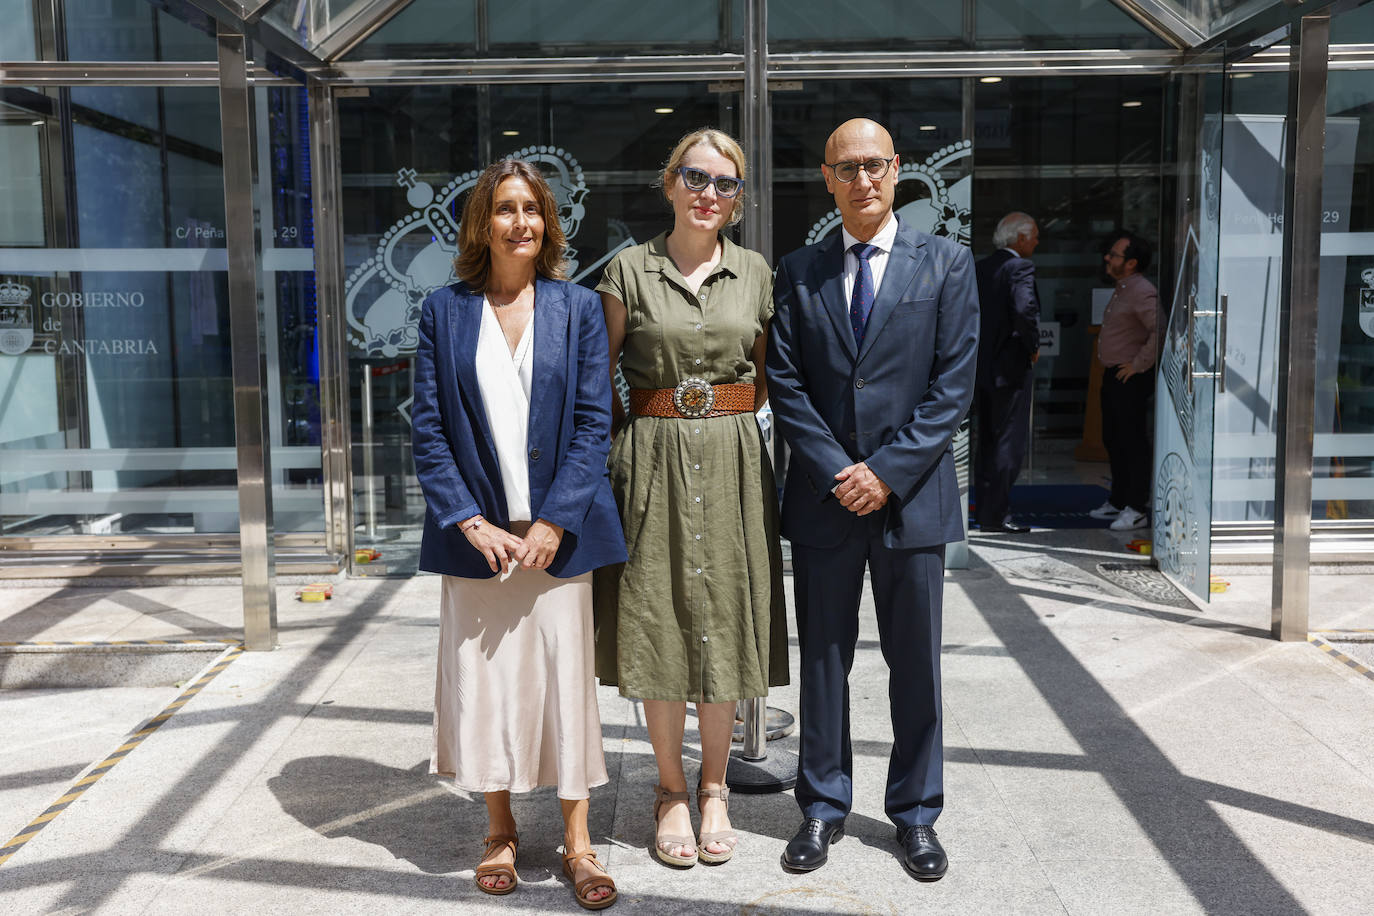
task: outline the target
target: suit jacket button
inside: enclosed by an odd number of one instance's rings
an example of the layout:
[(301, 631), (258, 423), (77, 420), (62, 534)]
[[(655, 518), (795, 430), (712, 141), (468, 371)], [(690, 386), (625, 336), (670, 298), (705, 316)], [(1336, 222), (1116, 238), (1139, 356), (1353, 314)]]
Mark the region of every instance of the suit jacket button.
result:
[(856, 388), (861, 389), (863, 388), (865, 384), (864, 380), (861, 378), (856, 380), (855, 385)]
[(530, 460), (538, 460), (541, 455), (540, 449), (536, 447), (530, 450), (529, 454)]
[(856, 440), (856, 432), (852, 431), (848, 433), (848, 438), (852, 441)]

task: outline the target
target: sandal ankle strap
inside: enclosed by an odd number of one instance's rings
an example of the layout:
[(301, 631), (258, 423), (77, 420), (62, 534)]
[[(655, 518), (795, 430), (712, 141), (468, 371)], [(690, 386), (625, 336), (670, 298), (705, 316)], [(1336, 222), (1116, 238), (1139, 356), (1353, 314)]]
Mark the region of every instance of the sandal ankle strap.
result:
[(563, 861), (570, 866), (585, 858), (590, 858), (600, 868), (600, 864), (595, 850), (590, 848), (583, 851), (563, 855)]
[(728, 799), (730, 794), (730, 790), (728, 786), (722, 785), (717, 789), (713, 790), (704, 788), (700, 783), (697, 788), (698, 800), (698, 808), (703, 798), (717, 798), (726, 803), (728, 809)]
[(670, 792), (659, 784), (654, 786), (658, 802), (663, 804), (679, 801), (687, 801), (691, 798), (689, 791), (675, 792)]

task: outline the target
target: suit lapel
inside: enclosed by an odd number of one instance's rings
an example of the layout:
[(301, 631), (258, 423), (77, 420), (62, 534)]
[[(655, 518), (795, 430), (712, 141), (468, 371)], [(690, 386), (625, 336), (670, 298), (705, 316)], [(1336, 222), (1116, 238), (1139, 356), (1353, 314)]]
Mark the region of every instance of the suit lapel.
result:
[(449, 328), (453, 357), (454, 372), (457, 377), (460, 399), (466, 402), (471, 413), (476, 419), (481, 434), (478, 446), (487, 450), (491, 459), (495, 460), (492, 435), (477, 378), (475, 360), (485, 306), (483, 297), (462, 287), (455, 293), (449, 317)]
[(844, 260), (843, 235), (838, 228), (821, 243), (821, 249), (815, 262), (815, 279), (819, 288), (821, 301), (833, 323), (838, 337), (852, 360), (856, 358), (858, 350), (849, 321), (849, 305), (844, 292)]
[(879, 333), (917, 274), (926, 256), (924, 242), (914, 230), (902, 223), (899, 227), (884, 273), (882, 283), (865, 327), (863, 342), (858, 354), (858, 362), (862, 360), (872, 348)]
[(531, 385), (528, 441), (532, 447), (538, 439), (538, 434), (549, 421), (548, 416), (551, 410), (561, 413), (564, 391), (554, 389), (565, 377), (564, 365), (569, 322), (569, 310), (568, 301), (562, 285), (541, 278), (537, 278), (534, 309), (533, 376)]

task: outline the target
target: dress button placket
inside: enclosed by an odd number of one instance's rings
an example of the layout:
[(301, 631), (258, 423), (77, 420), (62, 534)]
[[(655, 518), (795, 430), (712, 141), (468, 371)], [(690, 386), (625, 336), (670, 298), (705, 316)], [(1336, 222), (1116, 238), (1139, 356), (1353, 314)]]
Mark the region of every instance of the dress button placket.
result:
[[(703, 634), (699, 650), (698, 669), (700, 680), (699, 688), (704, 696), (706, 692), (705, 625), (705, 587), (703, 577), (704, 556), (702, 550), (703, 546), (699, 534), (694, 543), (695, 551), (689, 551), (688, 568), (693, 572), (690, 590), (693, 596), (691, 604), (696, 630)], [(694, 334), (692, 338), (697, 353), (692, 362), (694, 370), (700, 371), (705, 350), (704, 343), (702, 304), (706, 303), (708, 292), (704, 285), (698, 290), (697, 301), (698, 316), (692, 322)], [(689, 473), (690, 491), (694, 494), (691, 508), (692, 528), (699, 532), (704, 531), (703, 482), (699, 473)], [(700, 421), (693, 424), (692, 433), (688, 441), (689, 456), (693, 472), (699, 472), (702, 445)]]

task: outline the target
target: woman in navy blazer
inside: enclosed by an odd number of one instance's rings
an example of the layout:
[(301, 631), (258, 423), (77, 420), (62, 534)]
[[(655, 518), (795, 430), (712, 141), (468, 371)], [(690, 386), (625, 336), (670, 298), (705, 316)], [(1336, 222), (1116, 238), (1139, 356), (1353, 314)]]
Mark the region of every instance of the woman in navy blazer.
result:
[(622, 531), (606, 470), (611, 413), (607, 337), (600, 301), (593, 292), (564, 280), (564, 239), (555, 198), (537, 169), (520, 160), (505, 160), (486, 168), (465, 203), (456, 271), (462, 282), (433, 292), (423, 304), (416, 364), (413, 416), (413, 457), (427, 504), (420, 568), (443, 576), (432, 772), (452, 776), (459, 787), (485, 795), (490, 831), (475, 883), (486, 894), (505, 894), (516, 889), (517, 830), (509, 805), (510, 792), (556, 784), (565, 819), (564, 870), (582, 907), (600, 910), (616, 901), (615, 886), (592, 852), (587, 825), (588, 789), (607, 782), (593, 676), (591, 569), (627, 559)]

